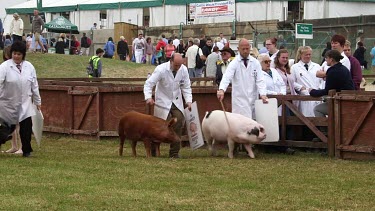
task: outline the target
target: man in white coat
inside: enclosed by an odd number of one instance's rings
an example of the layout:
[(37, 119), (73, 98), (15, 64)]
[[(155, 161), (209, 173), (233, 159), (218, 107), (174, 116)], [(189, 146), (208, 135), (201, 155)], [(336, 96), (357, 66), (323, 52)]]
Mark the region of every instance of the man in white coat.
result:
[[(144, 87), (144, 92), (146, 103), (150, 105), (154, 105), (154, 115), (165, 120), (173, 118), (177, 118), (177, 122), (174, 129), (177, 134), (181, 137), (184, 120), (184, 107), (182, 97), (184, 97), (187, 107), (191, 110), (192, 96), (192, 92), (190, 84), (189, 74), (187, 68), (183, 63), (183, 59), (181, 54), (175, 52), (172, 56), (169, 62), (158, 65), (153, 73), (146, 81)], [(180, 149), (180, 142), (175, 142), (170, 145), (169, 157), (174, 158), (179, 158), (178, 154)], [(155, 97), (155, 102), (152, 98), (152, 89), (156, 84)]]
[[(311, 46), (300, 46), (297, 52), (297, 58), (298, 62), (291, 67), (291, 74), (294, 78), (295, 82), (301, 85), (306, 88), (306, 91), (304, 90), (300, 92), (300, 95), (309, 95), (307, 90), (312, 89), (319, 89), (324, 81), (320, 78), (316, 77), (316, 73), (321, 69), (320, 65), (311, 61), (312, 51)], [(318, 101), (300, 101), (299, 105), (299, 109), (302, 114), (306, 117), (315, 117), (314, 112), (314, 107), (322, 102)]]
[(258, 97), (258, 93), (260, 94), (260, 98), (262, 99), (264, 103), (267, 103), (266, 88), (266, 84), (264, 80), (261, 66), (258, 60), (250, 56), (250, 45), (247, 39), (242, 38), (239, 42), (238, 50), (239, 54), (229, 65), (220, 83), (219, 89), (217, 92), (217, 97), (221, 102), (224, 98), (224, 93), (231, 82), (232, 84), (232, 113), (235, 113), (243, 115), (251, 119), (253, 115), (252, 116), (255, 101)]

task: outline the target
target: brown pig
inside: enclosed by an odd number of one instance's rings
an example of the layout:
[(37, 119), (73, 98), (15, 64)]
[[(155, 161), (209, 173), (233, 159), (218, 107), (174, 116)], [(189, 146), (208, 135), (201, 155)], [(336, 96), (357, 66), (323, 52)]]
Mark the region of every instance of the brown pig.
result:
[(130, 111), (123, 116), (120, 120), (118, 129), (119, 137), (120, 137), (119, 154), (121, 157), (123, 154), (123, 149), (125, 138), (131, 140), (132, 154), (136, 157), (136, 149), (137, 141), (143, 141), (145, 146), (147, 157), (151, 157), (151, 142), (154, 142), (156, 146), (156, 156), (160, 156), (160, 142), (167, 143), (179, 142), (180, 140), (179, 136), (174, 132), (173, 127), (177, 121), (176, 117), (168, 121), (162, 119), (154, 116), (148, 115), (133, 111)]

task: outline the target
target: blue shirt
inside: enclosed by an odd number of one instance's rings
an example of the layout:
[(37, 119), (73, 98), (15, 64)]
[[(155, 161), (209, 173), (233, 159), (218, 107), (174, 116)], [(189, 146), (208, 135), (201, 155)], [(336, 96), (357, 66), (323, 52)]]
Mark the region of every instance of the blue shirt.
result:
[(104, 47), (104, 51), (107, 52), (105, 53), (111, 57), (114, 55), (115, 50), (115, 46), (113, 42), (112, 41), (108, 41), (105, 45)]
[(372, 47), (371, 53), (370, 51), (371, 55), (373, 55), (372, 62), (372, 66), (375, 66), (375, 46), (373, 49)]

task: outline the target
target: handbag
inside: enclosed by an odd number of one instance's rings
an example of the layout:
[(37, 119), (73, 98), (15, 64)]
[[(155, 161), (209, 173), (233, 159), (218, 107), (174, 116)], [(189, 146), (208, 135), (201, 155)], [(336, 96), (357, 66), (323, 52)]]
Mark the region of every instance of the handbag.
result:
[(162, 50), (159, 50), (155, 57), (158, 58), (162, 57), (163, 55)]
[(134, 62), (136, 62), (135, 55), (133, 53), (131, 61)]
[(198, 48), (196, 56), (196, 68), (198, 69), (203, 68), (204, 64), (204, 63), (200, 57), (199, 52), (199, 48)]

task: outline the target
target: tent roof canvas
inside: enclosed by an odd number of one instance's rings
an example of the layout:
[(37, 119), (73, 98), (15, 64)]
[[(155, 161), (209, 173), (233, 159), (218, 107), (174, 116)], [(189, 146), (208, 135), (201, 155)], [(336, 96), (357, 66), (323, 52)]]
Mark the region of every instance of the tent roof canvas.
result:
[(79, 34), (78, 27), (70, 22), (69, 20), (62, 16), (56, 18), (50, 22), (45, 24), (44, 27), (48, 29), (48, 31), (52, 32), (61, 33), (66, 33)]

